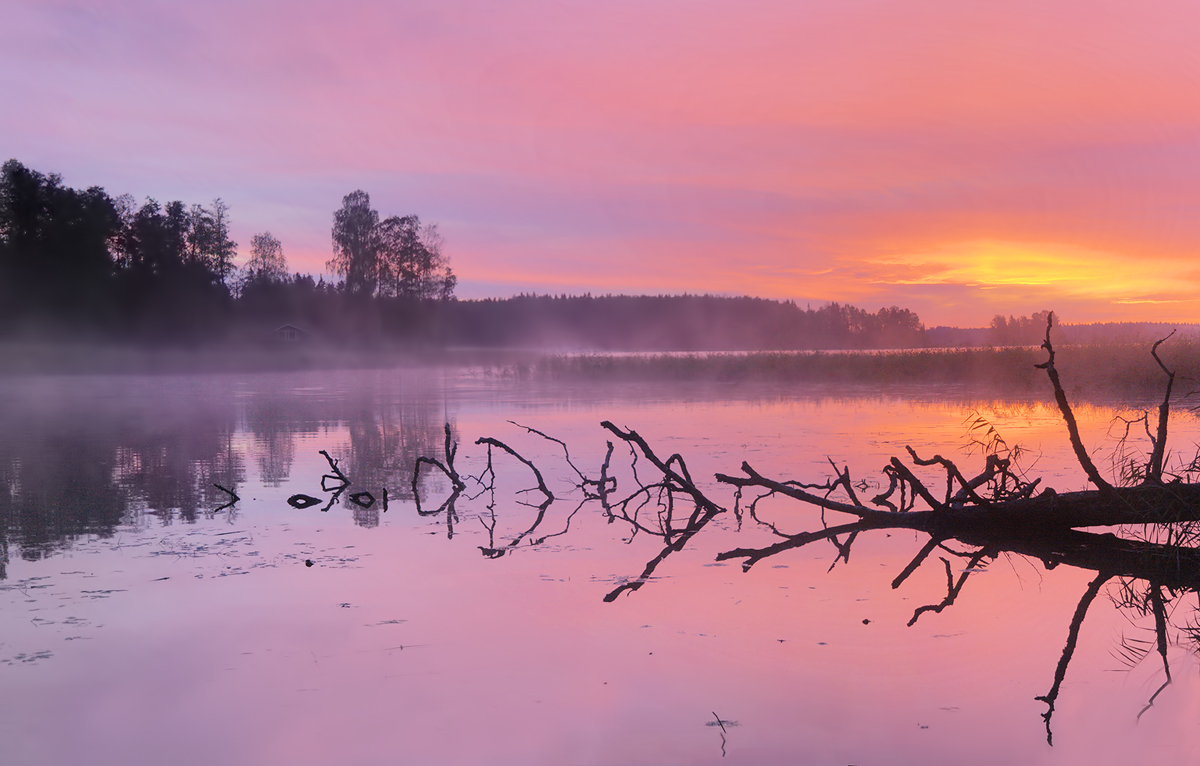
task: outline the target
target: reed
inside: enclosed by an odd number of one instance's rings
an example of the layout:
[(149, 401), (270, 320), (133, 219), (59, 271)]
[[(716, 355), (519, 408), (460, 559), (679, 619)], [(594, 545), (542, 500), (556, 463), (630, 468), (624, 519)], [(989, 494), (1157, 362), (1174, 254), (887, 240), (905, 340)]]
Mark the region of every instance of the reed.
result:
[[(877, 385), (914, 384), (959, 384), (983, 391), (1035, 395), (1046, 393), (1045, 373), (1034, 367), (1046, 359), (1046, 352), (1038, 347), (1001, 347), (995, 348), (941, 349), (865, 352), (771, 352), (615, 355), (611, 354), (550, 354), (494, 365), (490, 374), (543, 381), (676, 381), (822, 383)], [(1057, 365), (1069, 394), (1082, 397), (1143, 396), (1161, 392), (1166, 378), (1150, 356), (1150, 343), (1066, 346), (1058, 350)], [(1194, 337), (1165, 343), (1160, 353), (1165, 363), (1179, 374), (1181, 396), (1200, 386), (1200, 345)]]

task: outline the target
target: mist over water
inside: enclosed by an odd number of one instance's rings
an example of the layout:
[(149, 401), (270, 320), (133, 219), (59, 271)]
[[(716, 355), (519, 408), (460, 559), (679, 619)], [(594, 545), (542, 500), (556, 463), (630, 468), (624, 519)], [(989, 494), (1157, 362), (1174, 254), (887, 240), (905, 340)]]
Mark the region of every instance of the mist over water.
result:
[[(483, 368), (424, 368), (247, 374), (12, 377), (1, 379), (0, 512), (7, 561), (0, 587), (0, 731), (11, 763), (158, 763), (168, 751), (175, 763), (958, 763), (967, 751), (977, 763), (1137, 762), (1197, 755), (1194, 712), (1200, 701), (1190, 648), (1172, 647), (1176, 681), (1134, 725), (1162, 670), (1149, 662), (1128, 670), (1111, 655), (1118, 636), (1143, 630), (1105, 602), (1092, 608), (1056, 714), (1055, 748), (1045, 745), (1041, 705), (1087, 573), (1004, 556), (969, 582), (957, 604), (905, 628), (915, 608), (943, 597), (946, 577), (936, 561), (894, 591), (889, 585), (921, 543), (904, 531), (864, 538), (832, 573), (833, 546), (814, 546), (764, 561), (749, 572), (713, 560), (718, 551), (771, 540), (764, 528), (723, 515), (659, 568), (646, 587), (605, 604), (604, 595), (639, 572), (662, 544), (580, 503), (560, 446), (511, 424), (512, 420), (567, 442), (572, 462), (594, 475), (610, 439), (600, 420), (635, 429), (662, 455), (681, 453), (698, 484), (732, 509), (732, 491), (711, 479), (747, 460), (762, 474), (815, 482), (831, 475), (830, 459), (879, 492), (882, 466), (907, 445), (976, 467), (984, 458), (968, 450), (970, 419), (983, 418), (1025, 452), (1025, 468), (1062, 492), (1086, 487), (1053, 405), (1042, 398), (974, 398), (957, 388), (913, 386), (884, 393), (765, 380), (758, 383), (558, 380), (484, 374)], [(453, 513), (418, 516), (411, 489), (416, 457), (442, 457), (446, 422), (458, 446), (457, 470), (478, 477), (487, 466), (481, 435), (501, 439), (539, 466), (556, 498), (539, 519), (531, 472), (504, 454), (493, 455), (497, 493), (458, 499)], [(1115, 470), (1111, 404), (1077, 406), (1084, 437), (1105, 472)], [(286, 500), (299, 492), (327, 500), (330, 468), (321, 450), (375, 503), (362, 508), (345, 493), (329, 508), (293, 509)], [(762, 510), (794, 530), (814, 527), (812, 515), (768, 500)], [(418, 484), (426, 511), (449, 496), (449, 482), (426, 470)], [(1200, 440), (1197, 418), (1179, 409), (1171, 435), (1181, 451)], [(629, 482), (631, 455), (617, 444), (613, 472)]]

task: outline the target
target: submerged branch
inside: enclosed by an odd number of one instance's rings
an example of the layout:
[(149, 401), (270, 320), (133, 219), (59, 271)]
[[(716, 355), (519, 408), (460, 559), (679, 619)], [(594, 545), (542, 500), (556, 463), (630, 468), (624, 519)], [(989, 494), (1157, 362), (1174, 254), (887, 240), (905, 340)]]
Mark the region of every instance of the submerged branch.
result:
[(717, 553), (715, 561), (722, 561), (735, 558), (744, 558), (742, 565), (743, 571), (748, 571), (758, 561), (785, 551), (801, 547), (820, 540), (830, 539), (844, 533), (854, 534), (874, 527), (868, 521), (861, 521), (828, 528), (819, 532), (806, 532), (790, 536), (785, 540), (763, 548), (739, 548)]
[[(662, 474), (662, 481), (646, 484), (633, 473), (640, 488), (620, 503), (609, 505), (606, 500), (605, 509), (613, 519), (613, 507), (622, 509), (619, 517), (635, 528), (664, 538), (665, 546), (646, 566), (636, 579), (621, 584), (604, 597), (605, 602), (613, 602), (621, 593), (637, 591), (651, 577), (659, 565), (671, 554), (683, 549), (692, 538), (725, 509), (711, 500), (694, 484), (682, 456), (674, 454), (665, 460), (661, 459), (638, 433), (632, 430), (624, 431), (607, 420), (600, 425), (631, 446), (635, 463), (639, 452)], [(629, 504), (640, 496), (648, 499), (656, 492), (662, 510), (660, 514), (658, 531), (654, 531), (638, 523), (636, 509), (631, 517), (628, 511)], [(674, 526), (673, 518), (675, 492), (683, 494), (693, 503), (693, 510), (683, 527)], [(612, 447), (611, 442), (602, 475), (601, 491)]]
[(230, 500), (212, 511), (216, 513), (232, 506), (236, 503), (240, 501), (240, 497), (234, 491), (214, 482), (213, 486), (230, 496)]
[[(457, 444), (453, 442), (450, 422), (445, 422), (444, 427), (445, 438), (444, 446), (445, 463), (427, 456), (418, 456), (415, 461), (411, 486), (417, 513), (423, 516), (432, 516), (440, 514), (444, 509), (449, 511), (447, 518), (448, 525), (452, 524), (451, 518), (454, 511), (454, 504), (466, 487), (455, 467), (454, 463), (457, 452)], [(451, 495), (435, 511), (424, 511), (421, 507), (419, 484), (420, 473), (422, 464), (428, 465), (440, 471), (450, 480), (452, 487)], [(450, 536), (452, 536), (452, 527), (448, 527)]]
[(955, 582), (949, 560), (940, 557), (945, 566), (948, 584), (948, 592), (943, 601), (936, 605), (927, 605), (917, 608), (907, 624), (910, 627), (915, 624), (921, 615), (930, 611), (939, 613), (949, 606), (953, 605), (968, 577), (975, 571), (982, 559), (990, 553), (984, 549), (977, 552), (970, 560), (967, 566), (961, 573), (959, 579)]
[(1162, 660), (1165, 674), (1165, 680), (1151, 696), (1145, 706), (1139, 712), (1137, 716), (1139, 721), (1141, 716), (1153, 706), (1155, 700), (1163, 690), (1172, 683), (1172, 679), (1167, 654), (1168, 643), (1167, 636), (1166, 610), (1160, 586), (1157, 582), (1151, 582), (1149, 593), (1155, 621), (1155, 628), (1157, 648)]
[(537, 489), (541, 491), (548, 502), (552, 502), (555, 498), (553, 494), (547, 487), (540, 471), (535, 464), (518, 453), (512, 448), (505, 443), (491, 437), (479, 437), (474, 444), (478, 445), (482, 444), (492, 446), (501, 449), (511, 455), (530, 469), (533, 473), (537, 482)]
[[(319, 454), (323, 455), (327, 461), (333, 473), (324, 475), (323, 474), (321, 483), (322, 491), (339, 491), (343, 490), (351, 484), (350, 480), (341, 470), (338, 465), (338, 461), (330, 456), (326, 450), (320, 450)], [(339, 482), (341, 486), (328, 487), (326, 484), (327, 480), (333, 480)]]
[(1070, 624), (1067, 640), (1055, 672), (1053, 686), (1047, 695), (1036, 697), (1035, 700), (1043, 702), (1049, 707), (1042, 715), (1045, 723), (1048, 744), (1053, 745), (1051, 722), (1060, 688), (1076, 646), (1080, 629), (1089, 608), (1101, 588), (1113, 575), (1102, 571), (1089, 585), (1079, 602)]

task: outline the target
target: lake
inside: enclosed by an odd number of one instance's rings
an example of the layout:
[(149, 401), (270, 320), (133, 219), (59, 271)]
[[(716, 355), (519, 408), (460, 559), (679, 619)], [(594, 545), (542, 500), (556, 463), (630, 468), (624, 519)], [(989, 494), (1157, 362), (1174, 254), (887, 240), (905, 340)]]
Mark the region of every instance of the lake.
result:
[[(976, 399), (965, 389), (648, 383), (553, 385), (465, 368), (433, 368), (176, 376), (16, 376), (0, 378), (0, 463), (4, 577), (0, 581), (0, 735), (6, 764), (947, 764), (1195, 762), (1200, 755), (1200, 691), (1194, 643), (1183, 634), (1169, 649), (1174, 682), (1137, 718), (1165, 676), (1155, 654), (1131, 665), (1121, 650), (1153, 639), (1153, 619), (1133, 618), (1103, 595), (1091, 606), (1056, 704), (1051, 748), (1042, 715), (1076, 605), (1094, 573), (1005, 554), (970, 577), (954, 605), (906, 625), (916, 609), (946, 596), (947, 570), (935, 554), (897, 589), (890, 586), (928, 537), (898, 530), (862, 534), (846, 563), (826, 541), (763, 559), (748, 571), (717, 553), (779, 540), (764, 523), (734, 515), (734, 492), (712, 476), (737, 473), (743, 459), (764, 476), (820, 483), (845, 466), (868, 498), (887, 484), (879, 469), (910, 445), (923, 457), (938, 453), (978, 472), (985, 456), (969, 443), (995, 429), (1029, 474), (1062, 492), (1086, 487), (1051, 401)], [(610, 470), (622, 491), (653, 478), (650, 462), (599, 424), (635, 429), (661, 457), (680, 454), (698, 487), (727, 510), (661, 562), (641, 588), (604, 601), (664, 550), (664, 540), (607, 515), (596, 500), (587, 501), (561, 445), (521, 426), (565, 442), (572, 464), (594, 479), (613, 441)], [(1151, 404), (1104, 402), (1077, 406), (1083, 438), (1106, 476), (1121, 463), (1120, 420)], [(817, 510), (772, 497), (756, 513), (788, 534), (821, 528)], [(446, 508), (452, 485), (436, 468), (424, 466), (413, 494), (413, 466), (420, 455), (443, 461), (447, 422), (466, 489)], [(1200, 442), (1200, 420), (1182, 407), (1172, 420), (1173, 462), (1190, 460)], [(480, 436), (498, 439), (538, 467), (554, 500), (546, 506), (531, 468), (497, 447), (475, 444)], [(654, 520), (657, 502), (648, 495), (640, 519)], [(1187, 623), (1191, 602), (1176, 605), (1175, 623)], [(292, 507), (297, 494), (316, 499), (311, 507)]]

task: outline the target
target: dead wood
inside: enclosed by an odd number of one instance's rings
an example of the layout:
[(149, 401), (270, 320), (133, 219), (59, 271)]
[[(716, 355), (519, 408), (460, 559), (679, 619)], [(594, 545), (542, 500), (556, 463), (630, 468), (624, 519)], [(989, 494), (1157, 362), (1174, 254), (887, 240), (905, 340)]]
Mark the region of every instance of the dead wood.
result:
[[(1153, 433), (1147, 416), (1126, 423), (1144, 422), (1152, 446), (1146, 462), (1125, 475), (1137, 481), (1115, 485), (1102, 478), (1084, 445), (1055, 363), (1051, 313), (1043, 346), (1048, 359), (1037, 367), (1046, 371), (1073, 453), (1093, 489), (1061, 493), (1026, 478), (1014, 467), (1015, 454), (997, 438), (982, 446), (988, 451), (982, 471), (971, 477), (940, 453), (925, 459), (909, 446), (907, 462), (895, 456), (881, 469), (887, 483), (884, 491), (864, 501), (847, 468), (831, 464), (834, 477), (819, 484), (767, 477), (743, 461), (740, 475), (715, 474), (716, 484), (733, 489), (733, 511), (740, 530), (744, 514), (778, 539), (771, 544), (720, 551), (716, 561), (740, 560), (745, 571), (761, 560), (826, 540), (838, 551), (833, 563), (849, 562), (852, 546), (860, 536), (875, 530), (910, 530), (928, 535), (928, 539), (891, 584), (897, 589), (938, 550), (963, 561), (957, 577), (950, 558), (939, 556), (946, 574), (946, 594), (939, 602), (917, 608), (908, 624), (913, 625), (924, 613), (941, 613), (959, 599), (970, 576), (1004, 553), (1037, 559), (1048, 570), (1064, 565), (1096, 573), (1075, 610), (1050, 691), (1042, 698), (1048, 741), (1052, 741), (1051, 718), (1088, 609), (1105, 584), (1117, 579), (1123, 589), (1124, 605), (1153, 620), (1157, 650), (1167, 678), (1148, 700), (1143, 714), (1172, 681), (1167, 654), (1170, 607), (1184, 595), (1200, 591), (1200, 484), (1164, 479), (1169, 416), (1175, 373), (1162, 362), (1157, 350), (1171, 335), (1155, 343), (1150, 354), (1166, 376), (1166, 389)], [(566, 443), (537, 429), (512, 423), (561, 446), (582, 498), (560, 533), (535, 536), (554, 497), (536, 465), (499, 440), (485, 436), (474, 443), (488, 446), (487, 467), (476, 480), (490, 495), (489, 546), (479, 546), (486, 557), (499, 557), (526, 539), (535, 545), (567, 531), (572, 517), (589, 501), (598, 501), (608, 522), (626, 524), (631, 542), (639, 533), (658, 537), (664, 545), (637, 576), (623, 582), (604, 596), (606, 603), (642, 588), (669, 556), (685, 547), (725, 509), (696, 484), (681, 454), (661, 458), (640, 434), (605, 421), (600, 426), (628, 447), (632, 485), (619, 491), (616, 477), (610, 474), (615, 442), (609, 441), (598, 479), (592, 479), (572, 461)], [(506, 545), (495, 544), (495, 479), (491, 448), (505, 451), (530, 469), (545, 499), (531, 525)], [(758, 505), (767, 498), (787, 498), (816, 511), (808, 529), (788, 531), (805, 523), (764, 519)], [(454, 454), (447, 424), (446, 465), (432, 458), (418, 458), (413, 482), (415, 496), (421, 462), (439, 468), (456, 484), (449, 508), (463, 486), (453, 467)], [(1127, 654), (1136, 663), (1148, 653), (1148, 649)], [(1183, 628), (1200, 642), (1200, 627)], [(1200, 457), (1183, 473), (1200, 471)]]
[(1071, 620), (1065, 646), (1055, 671), (1053, 686), (1047, 695), (1034, 698), (1047, 704), (1048, 710), (1042, 714), (1046, 728), (1048, 744), (1053, 745), (1051, 722), (1060, 688), (1076, 646), (1080, 630), (1087, 611), (1102, 587), (1111, 577), (1106, 573), (1100, 573), (1089, 585), (1082, 597)]
[(232, 490), (214, 482), (214, 487), (229, 495), (230, 500), (212, 511), (216, 513), (231, 507), (236, 503), (240, 501), (240, 497)]
[(528, 467), (533, 473), (537, 483), (536, 489), (542, 492), (547, 502), (551, 502), (556, 498), (546, 485), (541, 472), (536, 465), (503, 442), (491, 437), (481, 437), (475, 441), (475, 445), (486, 445), (500, 449), (506, 452)]

